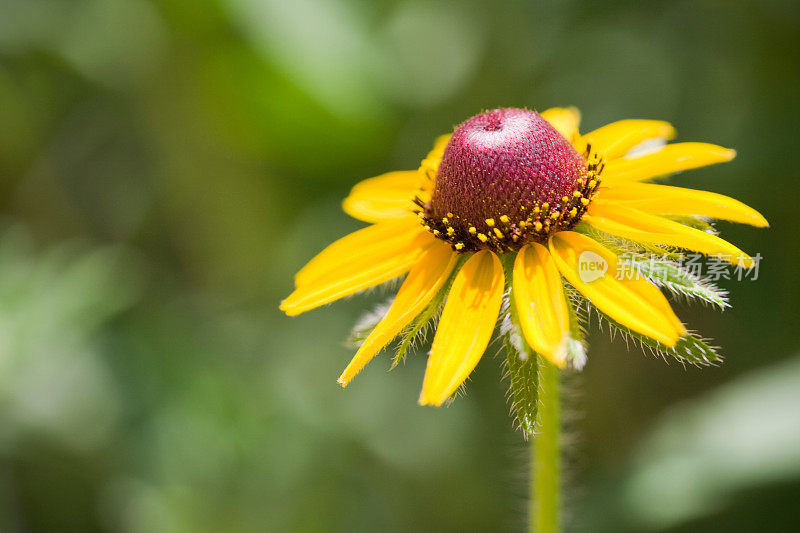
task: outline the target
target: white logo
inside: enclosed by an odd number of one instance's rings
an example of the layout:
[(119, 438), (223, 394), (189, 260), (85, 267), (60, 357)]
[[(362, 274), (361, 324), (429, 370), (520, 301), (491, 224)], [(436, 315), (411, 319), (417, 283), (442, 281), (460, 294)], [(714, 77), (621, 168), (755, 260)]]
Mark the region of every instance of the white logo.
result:
[(583, 251), (578, 258), (578, 273), (581, 280), (585, 283), (590, 283), (603, 277), (607, 271), (609, 266), (607, 262), (603, 257), (596, 253), (591, 251)]

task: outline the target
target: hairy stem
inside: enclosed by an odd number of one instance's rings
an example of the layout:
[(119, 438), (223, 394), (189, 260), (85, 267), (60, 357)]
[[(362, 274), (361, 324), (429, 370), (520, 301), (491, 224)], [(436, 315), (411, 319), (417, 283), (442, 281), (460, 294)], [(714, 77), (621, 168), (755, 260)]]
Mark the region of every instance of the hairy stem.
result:
[(560, 531), (560, 509), (561, 497), (560, 492), (561, 464), (560, 447), (561, 443), (559, 373), (558, 368), (539, 355), (539, 376), (538, 389), (539, 407), (537, 416), (535, 437), (531, 441), (529, 520), (529, 531), (539, 533), (555, 533)]

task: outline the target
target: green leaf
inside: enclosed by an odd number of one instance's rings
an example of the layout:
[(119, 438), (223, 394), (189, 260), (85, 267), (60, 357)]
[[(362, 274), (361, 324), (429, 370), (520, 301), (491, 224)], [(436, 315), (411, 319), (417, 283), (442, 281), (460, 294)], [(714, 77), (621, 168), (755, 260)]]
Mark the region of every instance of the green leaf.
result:
[[(640, 442), (622, 482), (622, 498), (629, 513), (646, 529), (652, 531), (692, 530), (687, 524), (701, 524), (700, 517), (713, 515), (728, 507), (744, 494), (757, 494), (758, 490), (800, 478), (800, 462), (798, 458), (798, 429), (800, 425), (800, 413), (795, 406), (800, 405), (800, 357), (796, 354), (789, 358), (739, 377), (667, 412), (654, 421), (653, 428)], [(665, 482), (666, 472), (681, 472), (680, 483)]]

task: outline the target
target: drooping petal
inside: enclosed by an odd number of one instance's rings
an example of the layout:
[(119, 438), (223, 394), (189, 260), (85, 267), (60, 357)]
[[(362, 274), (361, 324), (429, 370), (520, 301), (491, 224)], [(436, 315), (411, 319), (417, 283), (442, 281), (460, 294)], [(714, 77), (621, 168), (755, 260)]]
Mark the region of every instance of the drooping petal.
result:
[(569, 320), (566, 300), (561, 277), (547, 248), (536, 242), (524, 247), (518, 252), (513, 269), (513, 297), (519, 318), (520, 326), (527, 341), (534, 350), (543, 355), (560, 368), (566, 364), (566, 342), (569, 332)]
[[(564, 231), (551, 236), (549, 247), (559, 271), (570, 283), (604, 313), (627, 328), (654, 339), (668, 346), (674, 346), (678, 339), (687, 332), (672, 310), (665, 297), (655, 286), (643, 279), (617, 279), (617, 256), (611, 251), (587, 236), (571, 231)], [(586, 275), (593, 272), (597, 274), (603, 273), (599, 277)]]
[(421, 255), (403, 283), (386, 315), (364, 341), (338, 380), (343, 387), (388, 343), (400, 333), (404, 327), (425, 308), (447, 280), (457, 261), (457, 255), (451, 250), (450, 246), (442, 241), (436, 241)]
[(349, 235), (337, 241), (324, 250), (295, 276), (296, 290), (280, 304), (280, 309), (291, 317), (341, 298), (363, 289), (377, 285), (407, 272), (421, 254), (435, 239), (417, 224), (409, 225), (407, 220), (393, 220), (374, 225)]
[(752, 258), (735, 246), (721, 238), (711, 234), (659, 216), (645, 213), (625, 206), (617, 202), (595, 199), (590, 205), (588, 212), (583, 218), (587, 223), (604, 232), (634, 241), (672, 246), (710, 255), (720, 255), (733, 264), (741, 264), (748, 269), (753, 263)]
[(669, 122), (653, 120), (629, 119), (611, 123), (586, 134), (582, 138), (584, 144), (591, 144), (592, 152), (596, 152), (608, 162), (624, 155), (634, 147), (644, 141), (651, 139), (672, 139), (675, 134), (675, 130)]
[(494, 253), (484, 250), (473, 255), (463, 266), (454, 280), (441, 316), (428, 361), (419, 403), (423, 405), (440, 405), (451, 396), (472, 371), (482, 356), (491, 338), (500, 309), (504, 286), (504, 276), (501, 263)]
[(677, 172), (723, 162), (729, 161), (735, 157), (736, 151), (715, 145), (706, 143), (687, 142), (670, 144), (653, 153), (632, 158), (618, 158), (607, 162), (602, 174), (603, 181), (607, 185), (628, 182), (642, 181)]
[(418, 170), (412, 171), (395, 171), (361, 181), (354, 186), (342, 205), (345, 212), (355, 218), (367, 222), (377, 222), (383, 220), (401, 217), (409, 214), (414, 206), (412, 202), (415, 190), (420, 182), (420, 175)]
[(544, 111), (539, 115), (547, 121), (568, 140), (571, 141), (577, 137), (581, 116), (580, 111), (574, 107), (566, 108), (551, 108)]
[(614, 201), (647, 213), (666, 215), (694, 215), (747, 224), (759, 227), (768, 227), (768, 222), (759, 212), (743, 203), (727, 196), (711, 192), (656, 184), (634, 183), (627, 183), (617, 186), (601, 187), (599, 197), (608, 201)]

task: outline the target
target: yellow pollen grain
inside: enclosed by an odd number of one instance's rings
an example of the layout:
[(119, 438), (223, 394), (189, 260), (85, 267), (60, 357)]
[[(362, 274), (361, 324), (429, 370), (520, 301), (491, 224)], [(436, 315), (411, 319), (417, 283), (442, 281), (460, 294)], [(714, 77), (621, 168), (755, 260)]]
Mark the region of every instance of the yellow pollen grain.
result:
[(440, 235), (440, 231), (438, 230), (433, 230), (433, 234), (436, 236)]
[(537, 232), (541, 231), (542, 227), (543, 227), (542, 223), (537, 221), (537, 222), (534, 223), (534, 227)]
[(574, 218), (577, 214), (578, 209), (573, 207), (569, 212), (570, 216)]
[(465, 245), (462, 243), (460, 242), (455, 244), (455, 248), (458, 250), (462, 250), (463, 249)]
[(549, 204), (550, 203), (546, 202), (542, 204), (542, 210), (547, 211), (549, 208)]
[(493, 230), (496, 236), (500, 239), (502, 239), (504, 236), (502, 232), (497, 228), (494, 228)]
[(453, 218), (455, 216), (450, 212), (449, 212), (445, 215), (449, 218)]
[(485, 234), (481, 233), (478, 233), (477, 236), (480, 241), (485, 243), (488, 239), (488, 238)]
[(485, 219), (486, 226), (493, 227), (495, 224), (495, 222), (493, 218), (489, 218)]
[(447, 224), (449, 223), (449, 219), (447, 217), (443, 217), (445, 218), (442, 218), (442, 222), (443, 224)]
[(562, 202), (568, 202), (569, 200), (570, 199), (566, 196), (563, 196), (562, 198)]
[(597, 184), (597, 181), (595, 179), (591, 179), (593, 180), (590, 180), (589, 185), (590, 188), (594, 188)]
[(474, 235), (475, 233), (476, 235), (477, 231), (475, 227), (470, 226), (468, 232), (469, 230), (469, 233)]
[(455, 231), (453, 227), (448, 227), (447, 230), (447, 235), (450, 236), (454, 235)]
[(581, 202), (584, 206), (588, 205), (590, 201), (589, 199), (584, 197), (585, 198), (581, 198)]
[(525, 220), (520, 220), (518, 225), (519, 225), (520, 228), (525, 228), (527, 223), (526, 222)]
[(502, 215), (499, 220), (505, 224), (507, 224), (508, 223), (510, 219), (509, 218), (507, 215)]
[(580, 197), (581, 196), (581, 192), (577, 190), (573, 192), (573, 196), (576, 198)]

